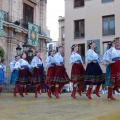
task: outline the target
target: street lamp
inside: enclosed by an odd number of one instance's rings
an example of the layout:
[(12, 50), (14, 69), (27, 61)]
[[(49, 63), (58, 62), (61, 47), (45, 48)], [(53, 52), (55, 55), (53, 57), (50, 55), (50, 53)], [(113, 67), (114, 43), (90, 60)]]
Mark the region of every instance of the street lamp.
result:
[(21, 53), (21, 49), (22, 49), (19, 44), (16, 49), (16, 53), (19, 54)]
[[(23, 48), (23, 52), (25, 52), (27, 56), (27, 58), (26, 58), (29, 63), (31, 63), (33, 56), (33, 50), (32, 52), (31, 47), (30, 49), (26, 43), (25, 42), (22, 46)], [(22, 49), (19, 44), (16, 49), (16, 53), (19, 54), (21, 53), (21, 49)]]
[(30, 58), (33, 54), (33, 50), (32, 52), (31, 47), (28, 51), (28, 55)]
[(27, 50), (28, 45), (25, 43), (21, 46), (23, 46), (23, 51), (26, 52)]

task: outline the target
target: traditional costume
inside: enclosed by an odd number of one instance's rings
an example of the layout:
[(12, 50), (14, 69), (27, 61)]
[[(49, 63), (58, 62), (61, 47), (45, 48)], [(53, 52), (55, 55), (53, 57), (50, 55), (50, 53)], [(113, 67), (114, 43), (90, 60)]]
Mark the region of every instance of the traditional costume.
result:
[(32, 80), (31, 83), (32, 81), (31, 85), (35, 86), (35, 97), (39, 96), (37, 94), (39, 91), (40, 93), (40, 85), (43, 85), (44, 83), (44, 76), (45, 78), (44, 71), (43, 63), (41, 59), (42, 58), (40, 58), (36, 56), (35, 56), (32, 61), (31, 63), (31, 67), (33, 68), (32, 76)]
[(20, 65), (20, 68), (18, 76), (17, 85), (20, 86), (20, 93), (21, 97), (25, 97), (23, 95), (24, 86), (26, 86), (25, 90), (25, 94), (27, 95), (28, 85), (30, 85), (31, 79), (31, 69), (29, 64), (26, 60), (21, 58), (19, 61)]
[(6, 70), (6, 66), (4, 65), (0, 62), (0, 94), (2, 90), (2, 87), (5, 83), (6, 85), (6, 79), (4, 73)]
[[(111, 86), (110, 78), (111, 74), (110, 63), (108, 55), (109, 57), (109, 51), (110, 53), (109, 49), (104, 53), (103, 58), (104, 64), (106, 67), (106, 71), (105, 82), (105, 86)], [(110, 44), (109, 42), (108, 45)], [(111, 42), (111, 44), (112, 44), (112, 43)]]
[[(104, 84), (105, 82), (105, 78), (103, 73), (99, 64), (100, 61), (101, 63), (101, 61), (98, 55), (94, 50), (90, 49), (89, 49), (86, 54), (86, 62), (88, 63), (87, 66), (85, 74), (84, 81), (85, 85), (96, 85), (96, 88), (94, 92), (95, 92), (98, 97), (100, 97), (99, 95), (99, 91), (101, 84)], [(87, 96), (90, 100), (91, 98), (92, 100), (91, 95), (92, 88), (89, 87), (87, 91), (86, 97)]]
[(65, 84), (68, 84), (70, 80), (67, 74), (66, 70), (64, 66), (64, 63), (63, 58), (59, 52), (57, 52), (54, 57), (55, 62), (56, 66), (55, 73), (53, 81), (55, 85), (57, 85), (59, 86), (55, 88), (55, 92), (56, 98), (59, 98), (59, 93), (62, 88)]
[[(78, 90), (78, 92), (81, 96), (81, 91), (83, 90), (84, 84), (84, 78), (85, 70), (83, 66), (83, 62), (81, 57), (78, 53), (74, 52), (72, 52), (70, 58), (70, 63), (72, 64), (71, 77), (71, 81), (74, 85), (76, 83), (80, 83), (81, 84)], [(73, 91), (71, 96), (74, 98), (76, 98), (75, 93), (76, 95), (76, 88), (73, 84)]]
[(21, 69), (20, 62), (18, 61), (14, 60), (10, 63), (10, 67), (12, 71), (11, 72), (10, 80), (10, 84), (15, 86), (14, 89), (14, 93), (13, 91), (14, 95), (15, 97), (18, 90), (18, 86), (17, 88), (16, 82), (18, 79), (18, 75), (20, 67)]
[(52, 96), (51, 95), (51, 91), (54, 95), (54, 87), (55, 83), (54, 82), (54, 78), (56, 67), (55, 61), (53, 56), (48, 56), (46, 60), (47, 73), (46, 78), (46, 84), (50, 85), (49, 86), (48, 96), (51, 98)]
[[(111, 47), (113, 48), (109, 49), (106, 56), (107, 56), (106, 59), (104, 57), (105, 60), (109, 61), (110, 64), (111, 62), (110, 67), (111, 72), (110, 77), (110, 84), (113, 86), (115, 86), (114, 89), (115, 90), (119, 92), (120, 80), (120, 49), (115, 47)], [(113, 88), (112, 87), (108, 87), (108, 98), (113, 99), (111, 100), (115, 100), (116, 99), (112, 96)]]

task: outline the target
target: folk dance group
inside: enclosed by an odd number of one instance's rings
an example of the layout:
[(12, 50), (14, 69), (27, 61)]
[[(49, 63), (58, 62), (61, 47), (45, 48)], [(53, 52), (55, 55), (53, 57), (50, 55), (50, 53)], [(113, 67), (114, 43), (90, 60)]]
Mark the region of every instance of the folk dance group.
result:
[[(11, 71), (12, 71), (11, 76), (10, 84), (14, 85), (14, 95), (15, 97), (17, 92), (19, 89), (21, 97), (24, 97), (23, 92), (27, 95), (29, 93), (27, 93), (29, 86), (33, 86), (35, 89), (35, 95), (36, 99), (38, 96), (38, 92), (40, 95), (40, 89), (42, 88), (43, 84), (48, 84), (49, 86), (48, 96), (52, 99), (52, 94), (57, 98), (59, 98), (59, 96), (64, 85), (69, 83), (70, 82), (74, 83), (73, 84), (73, 90), (71, 96), (72, 98), (76, 99), (76, 92), (78, 92), (80, 96), (85, 85), (88, 85), (88, 89), (86, 95), (89, 99), (92, 99), (91, 93), (94, 85), (96, 86), (94, 91), (93, 92), (100, 98), (99, 91), (102, 84), (108, 86), (108, 99), (115, 100), (116, 100), (113, 96), (113, 90), (115, 90), (120, 93), (119, 89), (120, 87), (120, 38), (118, 37), (119, 38), (115, 38), (114, 42), (112, 42), (108, 43), (108, 48), (109, 48), (105, 53), (103, 57), (103, 60), (100, 59), (96, 51), (95, 52), (96, 45), (94, 41), (89, 42), (89, 49), (86, 54), (86, 60), (87, 64), (86, 71), (83, 66), (83, 62), (81, 57), (78, 53), (78, 45), (76, 44), (72, 45), (71, 50), (70, 62), (72, 65), (71, 74), (71, 78), (70, 80), (68, 76), (64, 65), (64, 61), (62, 55), (63, 50), (62, 46), (59, 46), (56, 54), (51, 50), (46, 60), (47, 74), (45, 78), (43, 63), (41, 58), (40, 57), (40, 52), (38, 51), (35, 52), (35, 55), (30, 65), (26, 60), (26, 55), (24, 52), (20, 57), (19, 55), (10, 63)], [(5, 77), (4, 75), (5, 67), (1, 62), (1, 57), (0, 59), (0, 90), (2, 90), (2, 87), (5, 82)], [(106, 67), (106, 77), (103, 73), (99, 64), (99, 63), (103, 62)]]

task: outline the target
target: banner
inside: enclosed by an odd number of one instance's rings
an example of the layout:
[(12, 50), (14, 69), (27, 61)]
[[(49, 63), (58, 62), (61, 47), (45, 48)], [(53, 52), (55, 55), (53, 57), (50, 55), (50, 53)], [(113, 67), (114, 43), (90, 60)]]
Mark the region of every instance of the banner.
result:
[(37, 46), (38, 44), (38, 26), (31, 23), (28, 23), (28, 44), (32, 46)]
[(0, 36), (2, 36), (3, 32), (3, 25), (4, 13), (3, 11), (0, 11)]

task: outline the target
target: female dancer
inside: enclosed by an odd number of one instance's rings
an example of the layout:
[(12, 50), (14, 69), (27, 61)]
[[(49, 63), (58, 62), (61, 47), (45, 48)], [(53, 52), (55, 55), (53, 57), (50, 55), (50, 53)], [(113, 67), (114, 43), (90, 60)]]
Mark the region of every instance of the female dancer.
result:
[(110, 80), (112, 86), (109, 86), (108, 89), (108, 98), (110, 98), (112, 100), (116, 100), (113, 96), (112, 94), (113, 90), (114, 89), (119, 92), (120, 80), (120, 37), (116, 38), (115, 39), (115, 47), (112, 47), (112, 48), (108, 50), (108, 53), (107, 58), (109, 59), (107, 59), (110, 64), (111, 64), (110, 67), (111, 71)]
[(53, 55), (54, 55), (54, 51), (52, 50), (50, 50), (48, 54), (48, 56), (46, 60), (46, 67), (48, 68), (46, 78), (46, 84), (50, 85), (49, 86), (48, 96), (51, 98), (52, 98), (51, 93), (51, 91), (54, 95), (54, 83), (53, 85), (54, 82), (53, 81), (55, 73), (55, 70), (56, 66), (55, 68), (55, 63)]
[(97, 96), (100, 97), (99, 92), (99, 91), (101, 84), (104, 84), (105, 80), (103, 73), (100, 67), (99, 62), (101, 62), (99, 57), (97, 53), (95, 51), (96, 45), (94, 41), (91, 41), (89, 44), (89, 49), (86, 54), (86, 62), (88, 63), (87, 66), (85, 74), (84, 82), (85, 80), (85, 85), (89, 85), (89, 87), (87, 91), (86, 96), (90, 99), (92, 99), (91, 94), (91, 90), (92, 92), (93, 85), (96, 85), (96, 87), (95, 91), (94, 91)]
[(20, 89), (20, 93), (21, 97), (24, 97), (23, 92), (25, 86), (26, 86), (25, 91), (26, 96), (27, 94), (28, 86), (30, 82), (31, 75), (31, 71), (29, 63), (26, 61), (26, 53), (22, 53), (21, 58), (19, 61), (20, 63), (20, 67), (21, 67), (19, 71), (18, 77), (17, 84), (18, 85)]
[(16, 82), (18, 78), (18, 74), (20, 67), (21, 69), (19, 61), (20, 57), (20, 55), (18, 55), (15, 57), (15, 61), (12, 61), (10, 64), (11, 69), (12, 71), (10, 79), (10, 84), (12, 84), (14, 86), (13, 91), (14, 91), (13, 94), (16, 98), (16, 94), (18, 90), (18, 85), (17, 87)]
[(71, 77), (71, 82), (73, 82), (73, 90), (71, 96), (72, 97), (75, 99), (76, 99), (76, 95), (74, 94), (76, 94), (76, 90), (79, 82), (80, 84), (80, 86), (78, 90), (78, 94), (79, 92), (80, 96), (84, 86), (84, 78), (85, 70), (82, 64), (83, 64), (83, 62), (81, 56), (77, 53), (78, 51), (78, 45), (74, 44), (73, 46), (72, 44), (71, 50), (72, 48), (72, 52), (70, 58), (70, 63), (72, 64)]
[(40, 57), (40, 53), (41, 52), (37, 51), (36, 50), (35, 55), (31, 63), (31, 67), (33, 68), (32, 79), (32, 83), (31, 83), (34, 87), (35, 85), (35, 98), (39, 97), (38, 96), (38, 91), (40, 94), (40, 85), (42, 84), (43, 86), (44, 80), (44, 71), (42, 59)]
[(55, 62), (56, 66), (54, 78), (54, 81), (53, 79), (55, 86), (55, 94), (56, 98), (59, 98), (59, 93), (62, 88), (65, 84), (69, 83), (70, 80), (67, 74), (66, 70), (64, 66), (63, 58), (61, 54), (62, 54), (63, 50), (62, 46), (60, 46), (57, 48), (57, 52), (54, 57)]
[(2, 92), (3, 84), (6, 84), (6, 81), (4, 73), (6, 70), (6, 65), (5, 67), (2, 63), (2, 59), (0, 55), (0, 94)]

